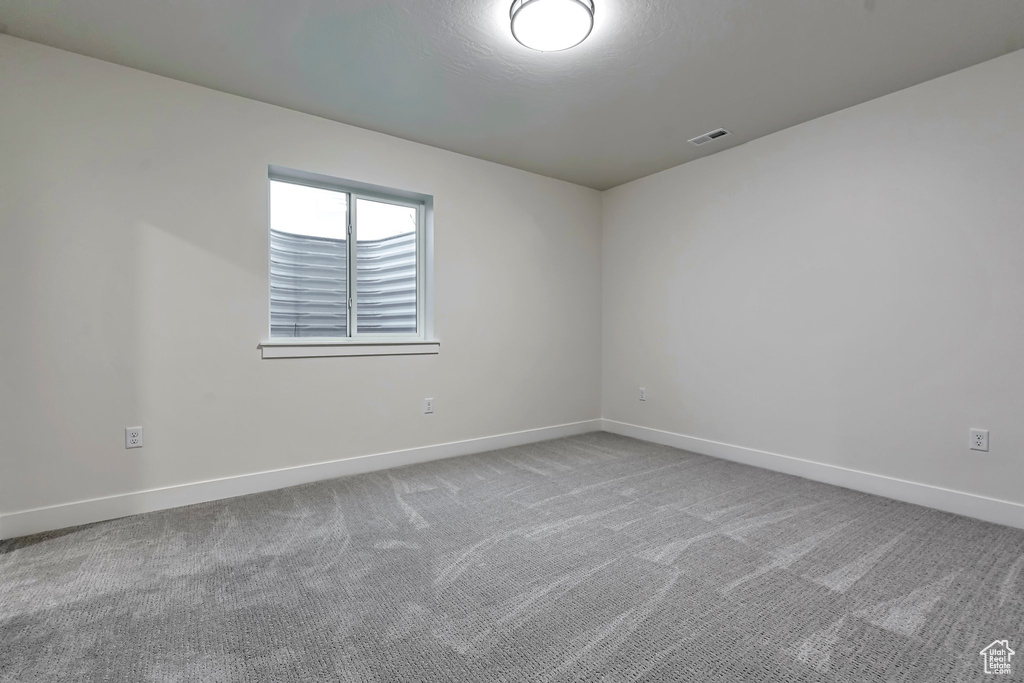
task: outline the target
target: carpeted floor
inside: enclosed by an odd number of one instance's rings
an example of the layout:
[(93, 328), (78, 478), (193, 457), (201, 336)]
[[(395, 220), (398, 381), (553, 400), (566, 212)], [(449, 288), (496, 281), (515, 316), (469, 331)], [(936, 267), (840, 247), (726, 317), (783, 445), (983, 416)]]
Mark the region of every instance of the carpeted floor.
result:
[(0, 544), (0, 681), (571, 681), (983, 681), (981, 649), (999, 638), (1022, 653), (1010, 681), (1024, 672), (1024, 532), (608, 434), (592, 434), (156, 513)]

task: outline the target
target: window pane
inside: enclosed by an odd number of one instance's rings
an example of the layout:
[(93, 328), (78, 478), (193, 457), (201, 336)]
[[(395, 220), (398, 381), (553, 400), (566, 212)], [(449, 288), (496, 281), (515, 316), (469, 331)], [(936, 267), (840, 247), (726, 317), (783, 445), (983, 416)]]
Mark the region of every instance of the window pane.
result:
[(272, 180), (270, 184), (270, 234), (271, 337), (347, 337), (347, 270), (346, 234), (348, 197), (345, 193)]
[(357, 269), (356, 274), (357, 298), (357, 332), (364, 335), (413, 334), (417, 333), (417, 230), (418, 212), (416, 208), (357, 198), (356, 206)]

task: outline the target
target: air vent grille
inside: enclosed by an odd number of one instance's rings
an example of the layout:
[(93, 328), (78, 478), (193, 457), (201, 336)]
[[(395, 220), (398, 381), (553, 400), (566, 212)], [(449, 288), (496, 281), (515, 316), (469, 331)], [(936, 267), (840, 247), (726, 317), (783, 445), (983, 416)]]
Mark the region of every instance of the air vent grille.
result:
[(703, 135), (688, 140), (688, 142), (696, 146), (700, 146), (706, 144), (730, 134), (727, 130), (720, 128)]

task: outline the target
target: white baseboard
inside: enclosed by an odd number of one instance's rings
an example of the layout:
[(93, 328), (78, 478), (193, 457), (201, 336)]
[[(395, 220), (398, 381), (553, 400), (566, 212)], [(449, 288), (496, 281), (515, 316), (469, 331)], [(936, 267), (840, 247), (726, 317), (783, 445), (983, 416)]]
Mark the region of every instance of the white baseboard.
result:
[(601, 430), (754, 466), (1000, 524), (1024, 529), (1024, 505), (977, 495), (801, 459), (793, 457), (610, 420), (586, 421), (454, 442), (161, 488), (9, 513), (0, 515), (0, 540), (121, 517), (283, 488), (311, 482), (503, 448)]
[(224, 478), (87, 500), (21, 511), (0, 515), (0, 540), (132, 515), (283, 488), (316, 481), (504, 448), (601, 430), (601, 419), (591, 420), (441, 444)]
[(801, 477), (842, 487), (999, 524), (1024, 529), (1024, 505), (910, 481), (815, 462), (775, 453), (604, 419), (601, 426), (604, 431)]

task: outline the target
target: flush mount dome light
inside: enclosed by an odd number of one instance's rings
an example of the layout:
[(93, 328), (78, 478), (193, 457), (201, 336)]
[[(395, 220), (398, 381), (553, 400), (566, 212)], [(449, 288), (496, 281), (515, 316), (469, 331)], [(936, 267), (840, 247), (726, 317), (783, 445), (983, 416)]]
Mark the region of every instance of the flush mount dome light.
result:
[(512, 32), (517, 41), (531, 49), (548, 52), (564, 50), (575, 46), (587, 38), (593, 28), (594, 18), (594, 4), (592, 0), (515, 0), (510, 9)]

